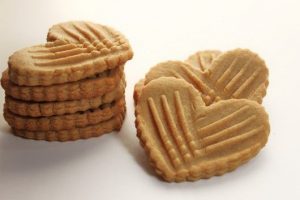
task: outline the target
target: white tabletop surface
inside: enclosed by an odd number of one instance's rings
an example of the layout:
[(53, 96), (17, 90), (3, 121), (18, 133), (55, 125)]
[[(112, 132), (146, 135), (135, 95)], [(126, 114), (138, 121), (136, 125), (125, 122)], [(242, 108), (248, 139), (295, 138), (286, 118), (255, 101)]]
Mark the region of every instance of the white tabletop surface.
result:
[[(186, 0), (179, 3), (175, 1), (102, 1), (98, 0), (92, 1), (51, 0), (46, 1), (30, 0), (24, 1), (0, 0), (0, 57), (1, 71), (7, 67), (8, 56), (18, 49), (45, 42), (47, 30), (52, 24), (70, 20), (87, 20), (110, 25), (121, 31), (129, 38), (135, 53), (134, 59), (126, 64), (127, 87), (126, 91), (127, 109), (127, 116), (122, 129), (119, 133), (108, 134), (98, 138), (64, 143), (55, 142), (51, 143), (21, 139), (10, 134), (10, 129), (1, 116), (0, 123), (0, 200), (63, 200), (158, 199), (169, 200), (184, 199), (300, 199), (300, 129), (300, 93), (300, 53), (300, 1), (281, 0), (263, 1), (259, 0), (249, 1), (190, 1)], [(270, 71), (270, 83), (266, 97), (263, 103), (270, 116), (271, 132), (269, 142), (256, 158), (233, 172), (223, 176), (195, 182), (175, 183), (166, 183), (157, 178), (148, 163), (144, 151), (139, 145), (134, 124), (134, 114), (132, 94), (134, 84), (147, 72), (149, 68), (159, 62), (172, 59), (182, 60), (197, 50), (212, 49), (229, 50), (237, 47), (248, 48), (258, 53), (265, 59)], [(1, 90), (1, 110), (5, 91)]]

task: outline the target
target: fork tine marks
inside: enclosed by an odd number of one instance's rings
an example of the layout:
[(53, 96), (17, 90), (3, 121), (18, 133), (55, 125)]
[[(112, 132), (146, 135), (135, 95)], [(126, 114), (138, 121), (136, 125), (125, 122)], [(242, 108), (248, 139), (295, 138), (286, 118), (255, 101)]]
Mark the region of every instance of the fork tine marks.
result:
[(173, 76), (177, 78), (185, 80), (184, 77), (177, 72), (176, 71), (172, 71)]
[(90, 31), (94, 34), (99, 41), (102, 41), (105, 37), (103, 33), (102, 33), (98, 30), (96, 29), (98, 28), (93, 27), (95, 26), (89, 23), (86, 23), (86, 25)]
[(97, 40), (105, 47), (109, 49), (113, 45), (112, 41), (109, 40), (108, 37), (104, 36), (108, 33), (105, 33), (105, 31), (107, 32), (108, 30), (104, 27), (106, 26), (102, 26), (102, 32), (98, 30), (95, 26), (89, 23), (86, 23), (86, 25), (90, 31), (94, 34)]
[(61, 29), (70, 37), (78, 42), (81, 42), (82, 41), (82, 37), (77, 33), (71, 30), (70, 29), (63, 26), (60, 26)]
[(37, 59), (51, 59), (68, 58), (66, 57), (77, 55), (82, 53), (86, 53), (88, 52), (84, 49), (79, 48), (76, 48), (72, 49), (64, 51), (53, 53), (44, 54), (40, 55), (33, 55), (32, 58)]
[(233, 146), (239, 143), (244, 142), (252, 137), (256, 135), (260, 132), (264, 130), (264, 126), (260, 126), (256, 128), (249, 131), (236, 136), (230, 138), (213, 144), (206, 146), (205, 149), (206, 154), (209, 155), (219, 152), (223, 151), (225, 149), (232, 149)]
[(191, 159), (191, 156), (189, 148), (186, 145), (186, 143), (184, 139), (179, 132), (174, 120), (172, 116), (171, 109), (170, 109), (168, 101), (165, 95), (162, 95), (161, 97), (162, 105), (167, 124), (170, 130), (171, 135), (176, 143), (182, 158), (187, 162)]
[(176, 145), (173, 145), (165, 129), (162, 121), (160, 117), (154, 101), (152, 97), (149, 97), (148, 100), (148, 105), (153, 119), (158, 131), (159, 137), (162, 143), (165, 148), (170, 161), (170, 162), (175, 169), (178, 169), (182, 164), (181, 160), (179, 159), (176, 151), (174, 147)]
[(203, 93), (206, 94), (208, 94), (212, 99), (213, 102), (215, 95), (214, 91), (210, 89), (206, 83), (204, 83), (204, 81), (199, 78), (200, 74), (198, 75), (190, 69), (187, 67), (182, 67), (182, 68), (185, 73), (194, 84), (196, 84), (198, 90)]
[(35, 62), (35, 65), (40, 67), (45, 66), (45, 67), (48, 66), (59, 65), (63, 66), (64, 64), (68, 64), (82, 61), (90, 58), (91, 57), (89, 53), (81, 53), (79, 54), (73, 55), (66, 57), (44, 61)]
[(253, 115), (249, 117), (240, 122), (235, 124), (230, 127), (226, 128), (225, 129), (220, 131), (201, 139), (201, 143), (204, 147), (210, 145), (214, 143), (216, 143), (220, 140), (225, 140), (233, 136), (233, 134), (245, 127), (254, 121), (255, 121), (256, 117), (257, 116)]
[(83, 28), (78, 25), (74, 23), (73, 26), (82, 36), (90, 42), (93, 42), (95, 39), (95, 37), (87, 31), (83, 29)]
[(232, 78), (224, 87), (224, 91), (227, 91), (229, 96), (232, 96), (230, 95), (234, 92), (233, 90), (234, 88), (232, 87), (240, 85), (237, 83), (242, 80), (241, 79), (244, 75), (245, 77), (246, 72), (249, 70), (254, 57), (252, 55), (242, 67), (241, 66), (239, 72), (234, 76)]
[(217, 129), (224, 126), (225, 125), (233, 119), (240, 115), (240, 114), (245, 112), (245, 111), (249, 109), (249, 106), (247, 105), (245, 105), (222, 118), (218, 120), (206, 125), (206, 126), (199, 128), (197, 132), (198, 132), (199, 137), (202, 138), (209, 136), (211, 133), (212, 132)]
[(234, 68), (237, 66), (238, 58), (237, 56), (233, 61), (226, 69), (224, 73), (216, 80), (216, 84), (218, 85), (223, 84), (224, 81), (229, 78), (229, 77), (233, 72)]
[[(233, 62), (235, 62), (235, 58), (232, 56), (228, 55), (228, 57), (222, 57), (221, 55), (219, 59), (218, 59), (212, 64), (211, 69), (207, 69), (209, 70), (209, 77), (208, 77), (212, 82), (216, 82), (223, 74), (226, 69), (228, 69), (229, 66), (232, 65)], [(225, 56), (225, 54), (222, 55)], [(222, 60), (219, 60), (220, 59)], [(225, 65), (227, 66), (224, 66)]]
[(259, 68), (255, 70), (253, 74), (249, 76), (243, 84), (234, 92), (232, 96), (235, 98), (238, 98), (242, 96), (245, 91), (251, 84), (256, 78), (259, 74), (261, 70), (260, 68)]
[(54, 43), (56, 42), (47, 42), (44, 46), (40, 46), (40, 47), (33, 50), (28, 50), (29, 53), (54, 53), (63, 51), (72, 49), (76, 48), (76, 45), (72, 44), (59, 44), (59, 42), (56, 46)]
[(196, 144), (195, 139), (193, 135), (190, 131), (188, 127), (188, 126), (184, 112), (183, 104), (182, 104), (179, 91), (175, 91), (174, 93), (175, 105), (176, 110), (179, 124), (183, 132), (183, 135), (188, 144), (188, 145), (194, 156), (198, 156), (200, 152), (199, 151)]
[[(49, 41), (44, 45), (49, 48), (54, 47), (62, 46), (68, 44), (66, 41), (60, 40), (57, 40), (53, 41)], [(56, 34), (55, 34), (54, 35), (58, 35)], [(57, 37), (59, 36), (55, 36)]]
[(241, 78), (244, 74), (246, 70), (246, 68), (244, 67), (242, 68), (241, 68), (239, 72), (226, 84), (228, 85), (225, 85), (224, 90), (228, 92), (230, 92), (237, 83)]
[(195, 58), (196, 56), (196, 61), (197, 61), (199, 66), (202, 71), (206, 70), (204, 68), (204, 67), (200, 53), (196, 53)]
[(49, 52), (50, 51), (54, 53), (65, 51), (70, 50), (75, 48), (77, 47), (73, 44), (65, 44), (67, 45), (57, 46), (56, 46), (49, 48)]

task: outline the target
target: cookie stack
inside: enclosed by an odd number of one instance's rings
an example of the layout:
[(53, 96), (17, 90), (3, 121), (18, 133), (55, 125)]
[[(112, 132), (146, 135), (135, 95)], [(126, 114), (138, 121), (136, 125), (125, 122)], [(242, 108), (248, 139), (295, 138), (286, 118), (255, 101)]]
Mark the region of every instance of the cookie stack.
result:
[(233, 170), (257, 155), (267, 142), (270, 130), (268, 115), (261, 104), (268, 85), (268, 70), (263, 60), (256, 54), (246, 49), (236, 49), (228, 52), (212, 51), (200, 51), (189, 57), (185, 62), (177, 61), (169, 61), (161, 63), (151, 68), (144, 78), (136, 84), (134, 93), (137, 135), (151, 162), (157, 174), (167, 181), (190, 181), (222, 174)]
[(124, 71), (124, 64), (133, 57), (133, 53), (127, 39), (115, 30), (109, 27), (89, 22), (74, 21), (54, 25), (49, 30), (46, 44), (34, 46), (17, 51), (9, 58), (8, 69), (3, 72), (1, 82), (6, 94), (4, 109), (4, 118), (12, 128), (15, 135), (31, 139), (53, 141), (65, 141), (89, 138), (120, 129), (124, 118), (126, 108), (124, 93), (126, 85)]

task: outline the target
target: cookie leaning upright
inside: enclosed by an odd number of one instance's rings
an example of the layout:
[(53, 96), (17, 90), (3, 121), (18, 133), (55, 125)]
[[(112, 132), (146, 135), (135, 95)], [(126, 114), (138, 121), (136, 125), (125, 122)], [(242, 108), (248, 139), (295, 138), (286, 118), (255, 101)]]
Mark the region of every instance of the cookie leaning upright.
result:
[[(152, 80), (161, 77), (173, 77), (183, 79), (191, 84), (202, 94), (205, 104), (208, 105), (223, 99), (249, 99), (262, 103), (263, 98), (266, 94), (268, 83), (268, 69), (263, 59), (260, 58), (257, 54), (246, 49), (233, 49), (235, 50), (228, 51), (221, 54), (216, 53), (216, 51), (204, 51), (205, 53), (203, 57), (200, 52), (190, 57), (190, 59), (185, 62), (179, 61), (168, 61), (160, 63), (150, 69), (146, 75), (144, 80), (138, 84), (135, 88), (136, 97), (138, 97), (138, 89), (150, 82)], [(196, 63), (195, 59), (196, 55), (200, 57)], [(209, 56), (209, 54), (214, 55), (218, 56)]]
[(89, 22), (76, 21), (57, 24), (50, 28), (47, 38), (47, 43), (22, 49), (14, 53), (9, 59), (9, 68), (2, 73), (1, 83), (6, 95), (4, 109), (4, 118), (12, 128), (14, 134), (29, 139), (53, 141), (68, 141), (93, 137), (121, 129), (126, 110), (125, 93), (126, 82), (124, 71), (125, 63), (132, 58), (133, 53), (127, 39), (118, 32), (109, 27)]
[(243, 99), (236, 99), (222, 100), (209, 106), (206, 106), (200, 93), (190, 84), (182, 79), (177, 79), (173, 77), (161, 77), (153, 80), (143, 87), (142, 91), (136, 106), (136, 121), (137, 135), (142, 145), (150, 159), (151, 163), (158, 175), (167, 181), (174, 181), (178, 182), (188, 180), (190, 181), (222, 174), (232, 171), (255, 156), (265, 145), (268, 139), (270, 129), (269, 125), (268, 116), (263, 107), (254, 101)]
[(232, 171), (256, 156), (265, 145), (269, 137), (270, 127), (267, 113), (261, 105), (263, 98), (266, 94), (268, 83), (268, 69), (264, 61), (257, 54), (246, 49), (236, 49), (227, 52), (213, 51), (199, 51), (188, 58), (185, 62), (179, 61), (169, 61), (160, 63), (150, 69), (143, 79), (135, 84), (133, 98), (134, 96), (137, 135), (141, 144), (149, 158), (151, 164), (159, 176), (168, 181), (192, 181), (219, 175)]

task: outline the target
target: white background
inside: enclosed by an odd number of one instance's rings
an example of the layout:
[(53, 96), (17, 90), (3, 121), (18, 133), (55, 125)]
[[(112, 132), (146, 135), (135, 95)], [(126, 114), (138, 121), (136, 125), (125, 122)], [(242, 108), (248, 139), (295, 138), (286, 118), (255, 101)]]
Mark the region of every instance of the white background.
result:
[[(299, 1), (264, 1), (260, 0), (252, 1), (184, 1), (180, 2), (174, 1), (89, 1), (54, 0), (42, 1), (22, 1), (0, 0), (0, 56), (1, 72), (7, 67), (8, 56), (18, 49), (45, 42), (47, 31), (52, 24), (70, 20), (87, 20), (110, 25), (124, 33), (130, 41), (135, 53), (134, 59), (126, 64), (126, 73), (128, 86), (126, 90), (127, 116), (121, 132), (105, 135), (101, 137), (82, 141), (62, 143), (37, 142), (12, 136), (9, 128), (2, 117), (0, 122), (0, 200), (47, 200), (152, 199), (199, 199), (300, 199), (300, 163), (299, 159), (300, 147), (299, 125), (300, 99), (300, 74), (300, 5)], [(143, 150), (139, 145), (136, 135), (132, 94), (134, 84), (156, 63), (171, 59), (182, 60), (197, 50), (212, 49), (229, 50), (238, 47), (248, 48), (258, 53), (265, 59), (270, 71), (270, 84), (263, 104), (270, 115), (271, 132), (269, 142), (257, 157), (235, 171), (226, 175), (196, 182), (174, 183), (166, 183), (157, 178), (149, 166)], [(1, 91), (1, 105), (4, 99), (4, 91)]]

